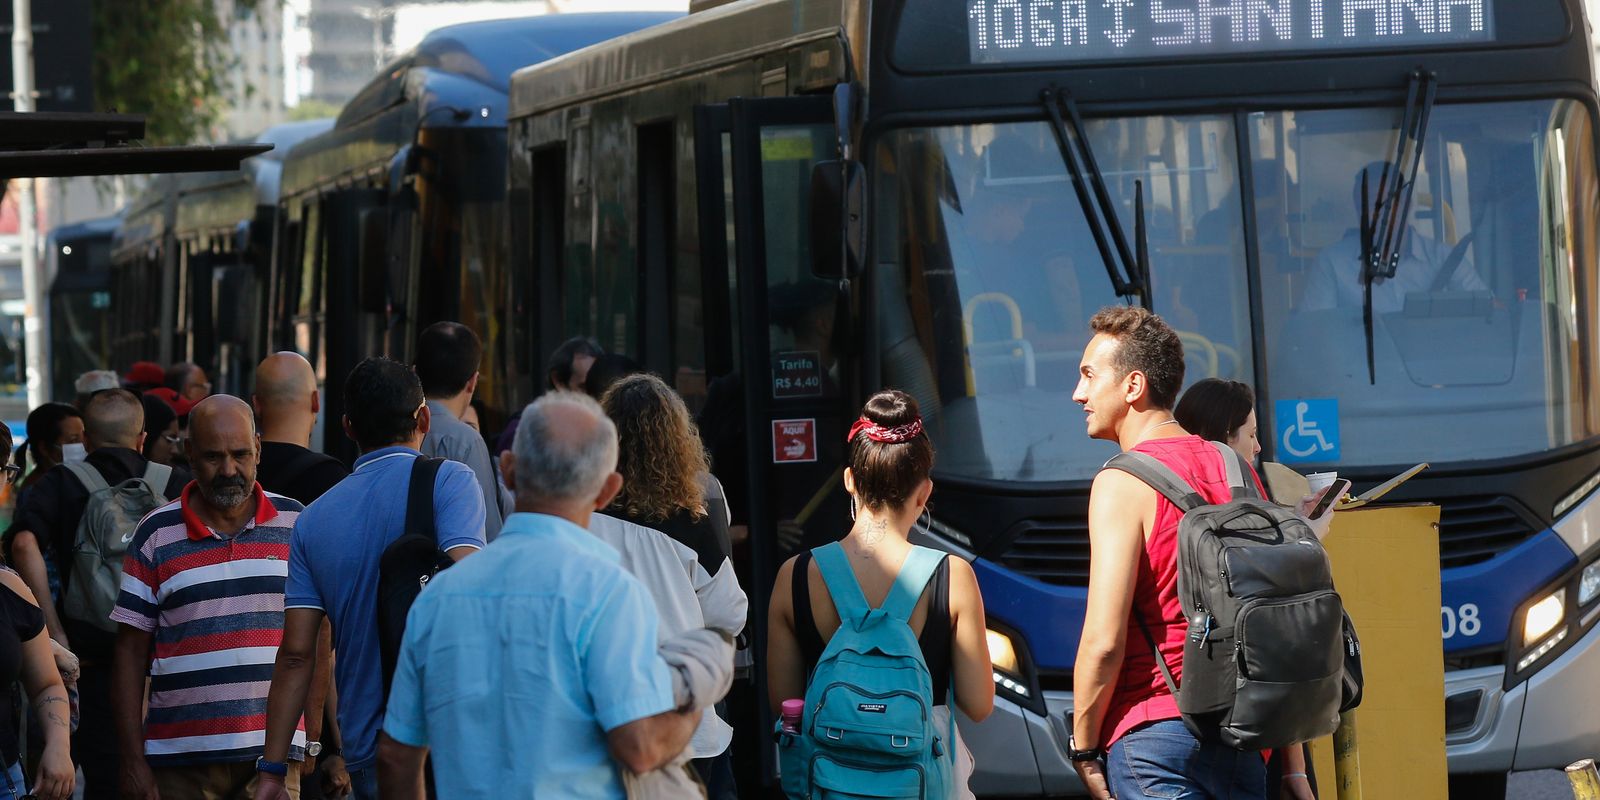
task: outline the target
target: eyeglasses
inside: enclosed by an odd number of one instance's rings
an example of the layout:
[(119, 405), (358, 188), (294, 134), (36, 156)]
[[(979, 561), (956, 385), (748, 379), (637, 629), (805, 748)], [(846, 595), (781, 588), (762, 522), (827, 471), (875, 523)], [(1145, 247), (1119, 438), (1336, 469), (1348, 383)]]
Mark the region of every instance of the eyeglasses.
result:
[(3, 471), (3, 478), (5, 485), (13, 484), (20, 475), (22, 471), (22, 467), (14, 464), (6, 464), (0, 471)]
[(180, 435), (167, 435), (163, 434), (162, 438), (173, 446), (183, 446), (187, 439), (187, 437)]

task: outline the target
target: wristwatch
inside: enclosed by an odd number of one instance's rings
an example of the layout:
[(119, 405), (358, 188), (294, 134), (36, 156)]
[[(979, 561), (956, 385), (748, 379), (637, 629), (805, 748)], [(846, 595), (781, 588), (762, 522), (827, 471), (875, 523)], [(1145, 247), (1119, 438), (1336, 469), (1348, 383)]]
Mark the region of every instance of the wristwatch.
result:
[(256, 769), (259, 773), (263, 773), (280, 777), (286, 777), (288, 773), (288, 764), (284, 762), (267, 761), (264, 757), (258, 757), (255, 763)]
[(312, 758), (316, 758), (324, 756), (331, 757), (342, 757), (342, 748), (334, 745), (325, 745), (318, 741), (308, 741), (305, 747), (305, 751), (306, 755)]
[(1104, 760), (1106, 755), (1105, 750), (1098, 748), (1083, 750), (1076, 749), (1075, 736), (1069, 733), (1067, 752), (1069, 760), (1074, 763), (1083, 763)]

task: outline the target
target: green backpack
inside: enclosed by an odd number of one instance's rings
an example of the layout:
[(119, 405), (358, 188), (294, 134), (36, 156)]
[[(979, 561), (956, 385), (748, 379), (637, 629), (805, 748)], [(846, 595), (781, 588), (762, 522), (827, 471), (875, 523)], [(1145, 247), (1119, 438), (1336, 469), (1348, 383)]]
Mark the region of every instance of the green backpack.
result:
[(934, 687), (917, 638), (907, 623), (923, 591), (945, 553), (914, 546), (881, 608), (869, 609), (840, 543), (833, 543), (812, 551), (842, 623), (828, 642), (808, 683), (800, 734), (785, 733), (780, 719), (777, 728), (783, 791), (792, 799), (893, 798), (908, 800), (941, 800), (949, 796), (953, 770), (954, 714), (948, 731), (935, 731), (932, 713)]

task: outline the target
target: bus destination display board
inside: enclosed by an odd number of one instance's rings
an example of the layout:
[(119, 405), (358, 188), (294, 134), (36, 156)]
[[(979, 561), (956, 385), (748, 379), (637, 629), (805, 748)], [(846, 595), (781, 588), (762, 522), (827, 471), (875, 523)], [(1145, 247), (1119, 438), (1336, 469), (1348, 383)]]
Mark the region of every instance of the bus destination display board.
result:
[(1494, 0), (968, 0), (967, 18), (970, 60), (975, 64), (1091, 61), (1238, 54), (1275, 50), (1306, 51), (1420, 46), (1493, 41)]

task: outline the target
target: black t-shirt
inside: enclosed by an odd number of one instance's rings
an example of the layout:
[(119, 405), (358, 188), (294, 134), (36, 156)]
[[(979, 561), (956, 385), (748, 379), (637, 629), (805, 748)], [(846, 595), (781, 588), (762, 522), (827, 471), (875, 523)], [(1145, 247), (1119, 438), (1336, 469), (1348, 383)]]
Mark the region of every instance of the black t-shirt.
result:
[[(58, 569), (63, 589), (70, 583), (71, 548), (90, 493), (65, 465), (58, 465), (50, 470), (30, 488), (17, 509), (11, 525), (3, 535), (3, 547), (9, 564), (11, 560), (11, 545), (16, 532), (24, 530), (31, 531), (43, 547), (47, 547)], [(111, 486), (143, 475), (149, 462), (138, 452), (125, 448), (100, 448), (89, 454), (85, 461), (98, 471)], [(109, 658), (116, 635), (91, 624), (63, 618), (62, 622), (75, 652), (82, 658), (94, 660)], [(187, 469), (173, 464), (172, 474), (163, 493), (169, 501), (177, 498), (192, 478)], [(59, 613), (61, 597), (55, 599)]]
[[(8, 586), (0, 583), (0, 686), (9, 687), (19, 679), (22, 665), (23, 644), (39, 635), (45, 628), (44, 616), (40, 608), (17, 594)], [(0, 716), (7, 724), (0, 725), (0, 754), (8, 765), (19, 758), (16, 720), (15, 693), (9, 690), (0, 692)]]
[[(953, 688), (951, 669), (952, 626), (949, 607), (949, 557), (942, 558), (929, 581), (930, 607), (918, 642), (930, 674), (935, 706), (947, 705), (949, 689)], [(807, 549), (796, 557), (791, 587), (791, 599), (796, 635), (805, 675), (809, 677), (817, 665), (826, 645), (816, 624), (810, 598), (808, 573), (812, 553)]]
[(308, 506), (348, 475), (349, 471), (343, 463), (332, 457), (295, 444), (262, 440), (260, 460), (257, 471), (257, 480), (265, 490), (288, 497)]
[(720, 508), (696, 520), (687, 510), (680, 509), (665, 520), (659, 520), (630, 516), (621, 507), (608, 509), (607, 513), (636, 524), (661, 531), (673, 539), (695, 551), (700, 564), (712, 575), (716, 575), (731, 556), (727, 530), (722, 518)]

